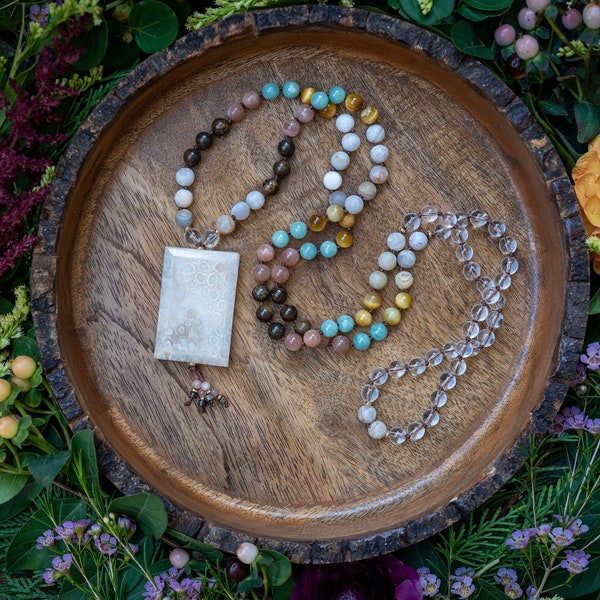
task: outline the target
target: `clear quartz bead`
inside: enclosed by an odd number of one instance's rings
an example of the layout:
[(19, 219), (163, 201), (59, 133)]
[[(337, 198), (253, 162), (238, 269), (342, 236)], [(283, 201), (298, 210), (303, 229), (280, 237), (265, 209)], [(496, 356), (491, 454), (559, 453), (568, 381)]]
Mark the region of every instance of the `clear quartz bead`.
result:
[(461, 262), (466, 262), (471, 260), (474, 254), (473, 248), (467, 244), (460, 244), (456, 249), (456, 255), (457, 259)]
[(455, 214), (457, 227), (461, 229), (465, 229), (469, 223), (469, 215), (465, 212), (461, 211), (457, 211)]
[(453, 227), (447, 224), (438, 223), (435, 227), (433, 232), (433, 236), (438, 239), (448, 239), (453, 228)]
[(505, 290), (509, 288), (512, 282), (510, 275), (504, 273), (500, 273), (494, 277), (494, 281), (495, 287), (499, 290)]
[(488, 327), (491, 329), (497, 329), (501, 327), (503, 323), (504, 319), (502, 312), (498, 311), (492, 311), (489, 316), (487, 320)]
[(403, 225), (408, 231), (413, 232), (419, 229), (421, 225), (421, 218), (415, 213), (406, 213), (403, 220)]
[(201, 232), (197, 229), (191, 227), (187, 227), (184, 234), (184, 239), (187, 244), (191, 247), (197, 248), (202, 245), (203, 241), (203, 237)]
[(450, 363), (450, 369), (453, 374), (457, 376), (463, 375), (466, 371), (467, 366), (465, 360), (457, 358)]
[(451, 231), (450, 238), (450, 242), (457, 244), (462, 244), (466, 242), (469, 236), (468, 230), (464, 229), (456, 228)]
[(447, 372), (443, 372), (439, 379), (439, 389), (447, 391), (453, 389), (456, 384), (456, 377), (453, 373)]
[(496, 289), (495, 287), (488, 287), (481, 292), (482, 299), (485, 303), (489, 304), (493, 304), (498, 301), (500, 297), (500, 293)]
[(435, 409), (443, 407), (447, 401), (447, 396), (444, 390), (438, 389), (431, 394), (430, 400), (433, 408)]
[(458, 355), (456, 344), (453, 342), (448, 342), (443, 346), (442, 350), (444, 354), (444, 355), (448, 360), (456, 358)]
[(488, 329), (483, 329), (485, 330), (481, 330), (477, 337), (477, 342), (480, 348), (486, 348), (491, 346), (495, 341), (495, 335), (493, 331)]
[(424, 357), (427, 363), (432, 366), (437, 366), (442, 362), (443, 358), (443, 354), (441, 350), (437, 349), (431, 349), (427, 351)]
[(430, 427), (434, 426), (438, 424), (440, 419), (440, 416), (438, 411), (434, 409), (426, 409), (423, 413), (422, 418), (423, 416), (423, 422), (425, 426)]
[(510, 276), (516, 273), (519, 267), (518, 261), (515, 257), (511, 256), (507, 256), (502, 259), (501, 264), (501, 269)]
[(476, 209), (471, 212), (469, 218), (471, 225), (475, 228), (479, 228), (484, 226), (489, 222), (489, 218), (486, 212), (482, 210)]
[(456, 358), (468, 358), (473, 355), (474, 351), (473, 345), (470, 341), (462, 340), (456, 343)]
[(407, 434), (410, 439), (417, 440), (421, 439), (425, 434), (426, 429), (424, 423), (418, 421), (410, 423), (407, 427)]
[(438, 211), (436, 207), (431, 205), (426, 205), (420, 212), (421, 219), (425, 223), (432, 223), (436, 221), (438, 217)]
[(408, 366), (408, 370), (412, 375), (417, 376), (422, 374), (427, 370), (427, 365), (424, 359), (420, 357), (415, 357), (409, 361)]
[(471, 318), (475, 321), (479, 322), (484, 321), (487, 317), (489, 313), (489, 309), (485, 305), (478, 303), (473, 306), (471, 310)]
[(381, 367), (377, 367), (371, 371), (370, 376), (370, 382), (377, 386), (383, 385), (387, 382), (388, 378), (388, 372), (385, 368)]
[(440, 223), (442, 223), (451, 226), (452, 228), (456, 226), (457, 224), (457, 217), (455, 213), (449, 212), (443, 212), (440, 218)]
[(489, 235), (493, 238), (498, 238), (502, 236), (506, 233), (506, 225), (502, 222), (498, 220), (492, 220), (488, 225), (488, 229)]
[(407, 432), (403, 428), (398, 426), (390, 427), (388, 434), (388, 438), (391, 443), (395, 445), (399, 445), (405, 442), (408, 437)]
[(400, 378), (406, 373), (407, 369), (406, 364), (398, 360), (394, 360), (389, 363), (387, 369), (390, 375), (394, 375), (396, 378)]
[(518, 245), (516, 239), (511, 236), (502, 236), (498, 243), (498, 246), (501, 253), (506, 255), (510, 255), (515, 253)]
[(493, 281), (490, 277), (484, 276), (483, 276), (476, 282), (475, 286), (477, 290), (482, 294), (484, 290), (488, 288), (495, 288)]
[(463, 275), (467, 281), (471, 281), (475, 280), (479, 277), (481, 273), (481, 269), (478, 263), (471, 261), (464, 264), (463, 269)]
[(477, 322), (473, 321), (469, 321), (464, 323), (462, 328), (462, 332), (465, 337), (471, 339), (476, 337), (479, 332), (479, 326)]
[(496, 310), (502, 310), (505, 306), (506, 302), (506, 298), (502, 295), (501, 294), (497, 301), (493, 304), (492, 308)]
[(202, 235), (203, 241), (203, 245), (205, 248), (212, 249), (218, 245), (220, 240), (220, 236), (218, 232), (214, 230), (210, 229), (205, 231)]
[(379, 389), (375, 385), (367, 384), (362, 387), (360, 392), (361, 398), (364, 402), (369, 403), (375, 402), (379, 396)]

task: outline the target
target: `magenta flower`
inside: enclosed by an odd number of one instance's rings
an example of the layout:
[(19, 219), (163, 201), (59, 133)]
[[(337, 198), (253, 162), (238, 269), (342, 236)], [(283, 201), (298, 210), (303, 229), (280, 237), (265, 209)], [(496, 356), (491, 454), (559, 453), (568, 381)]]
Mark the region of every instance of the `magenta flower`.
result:
[(305, 570), (292, 592), (290, 600), (421, 600), (423, 596), (419, 575), (415, 570), (390, 555), (361, 561), (339, 564), (317, 565)]
[(581, 362), (586, 365), (588, 370), (593, 371), (597, 371), (600, 367), (600, 342), (593, 342), (587, 346), (585, 354), (581, 354), (580, 357)]
[(565, 553), (566, 558), (560, 562), (560, 566), (567, 570), (570, 574), (579, 574), (588, 569), (589, 560), (591, 555), (586, 553), (582, 550), (573, 550), (567, 549)]
[(510, 538), (505, 543), (512, 549), (524, 549), (530, 544), (531, 534), (530, 530), (517, 530), (512, 533)]

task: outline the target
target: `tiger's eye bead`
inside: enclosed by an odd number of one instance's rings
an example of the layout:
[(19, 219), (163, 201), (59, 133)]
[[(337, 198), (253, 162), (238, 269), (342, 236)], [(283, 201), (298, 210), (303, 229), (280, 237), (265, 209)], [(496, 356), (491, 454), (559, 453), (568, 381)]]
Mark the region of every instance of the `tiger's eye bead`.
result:
[(412, 304), (412, 297), (407, 292), (401, 292), (396, 295), (394, 302), (398, 308), (404, 310), (409, 308)]
[(300, 94), (301, 101), (305, 104), (310, 104), (311, 99), (314, 94), (315, 94), (317, 90), (316, 89), (311, 87), (307, 87), (302, 90)]
[(342, 230), (337, 233), (336, 237), (336, 241), (337, 245), (341, 248), (348, 248), (352, 246), (354, 241), (354, 237), (352, 232), (346, 230)]
[(330, 119), (334, 117), (336, 114), (337, 109), (336, 105), (330, 102), (329, 102), (327, 106), (323, 109), (319, 111), (320, 116), (326, 119)]
[(356, 215), (350, 213), (346, 213), (344, 217), (339, 223), (342, 228), (348, 229), (352, 228), (355, 224), (356, 222)]
[(294, 328), (295, 332), (302, 336), (308, 331), (312, 329), (312, 325), (311, 325), (310, 321), (304, 319), (296, 321)]
[(319, 232), (326, 228), (327, 222), (326, 218), (322, 215), (318, 214), (311, 214), (308, 220), (308, 225), (311, 231), (315, 232)]
[(196, 144), (197, 148), (201, 150), (205, 150), (211, 147), (213, 143), (213, 135), (208, 132), (199, 132), (196, 137)]
[(286, 304), (281, 307), (280, 311), (280, 315), (283, 320), (287, 322), (293, 321), (297, 318), (298, 312), (296, 307), (292, 305), (288, 305)]
[(389, 307), (384, 310), (383, 316), (383, 320), (386, 324), (391, 325), (396, 325), (400, 322), (401, 318), (401, 313), (399, 309), (395, 307)]
[(285, 334), (285, 327), (282, 323), (278, 322), (274, 322), (269, 325), (268, 330), (268, 334), (272, 339), (279, 340), (283, 338)]
[(354, 318), (357, 325), (361, 327), (366, 327), (371, 325), (373, 318), (372, 314), (368, 310), (362, 309), (357, 311)]
[(257, 308), (256, 312), (256, 316), (259, 321), (264, 322), (270, 322), (274, 315), (274, 310), (271, 306), (267, 305), (262, 305)]
[(278, 145), (278, 152), (282, 157), (287, 158), (291, 157), (295, 151), (295, 145), (292, 140), (285, 139), (281, 141)]
[(374, 124), (377, 120), (379, 116), (378, 109), (372, 106), (369, 106), (361, 111), (361, 119), (365, 124), (370, 125)]
[(267, 196), (273, 195), (277, 193), (279, 189), (279, 181), (275, 178), (264, 180), (262, 185), (263, 193)]
[(343, 206), (335, 204), (331, 205), (327, 208), (326, 215), (329, 221), (336, 223), (341, 221), (344, 217), (345, 212)]
[(252, 296), (256, 301), (260, 302), (264, 302), (268, 298), (270, 293), (269, 289), (266, 285), (262, 284), (258, 284), (253, 288), (252, 292)]
[(271, 300), (277, 304), (281, 304), (285, 302), (288, 295), (287, 291), (284, 287), (280, 286), (276, 286), (267, 294), (271, 296)]
[(363, 302), (364, 305), (367, 309), (374, 310), (380, 307), (382, 303), (382, 297), (380, 293), (375, 291), (372, 291), (367, 293), (364, 297)]
[(212, 122), (211, 127), (213, 134), (220, 137), (226, 135), (229, 131), (231, 127), (229, 122), (224, 118), (217, 118)]
[(185, 151), (183, 155), (183, 160), (186, 166), (192, 168), (200, 163), (200, 152), (194, 148), (190, 148)]
[(346, 98), (344, 103), (347, 109), (354, 112), (360, 110), (363, 105), (363, 98), (358, 94), (349, 94)]
[(287, 160), (278, 160), (273, 165), (273, 173), (275, 177), (281, 179), (287, 176), (290, 172), (290, 165)]

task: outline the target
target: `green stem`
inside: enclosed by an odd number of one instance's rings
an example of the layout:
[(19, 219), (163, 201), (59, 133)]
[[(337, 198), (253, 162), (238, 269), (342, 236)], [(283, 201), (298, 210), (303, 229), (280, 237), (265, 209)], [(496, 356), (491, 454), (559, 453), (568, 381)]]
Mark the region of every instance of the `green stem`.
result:
[(21, 25), (19, 33), (19, 37), (16, 46), (12, 64), (9, 73), (9, 78), (14, 79), (18, 71), (20, 65), (22, 52), (24, 31), (25, 31), (25, 6), (23, 3), (21, 6), (22, 10), (21, 17)]
[(4, 443), (5, 445), (11, 453), (14, 459), (16, 465), (19, 470), (19, 471), (23, 471), (22, 465), (18, 452), (11, 441), (6, 439), (5, 438)]
[(264, 591), (263, 596), (263, 600), (267, 600), (269, 589), (269, 582), (268, 575), (266, 571), (265, 567), (263, 564), (259, 564), (259, 566), (261, 573), (263, 581), (263, 585)]

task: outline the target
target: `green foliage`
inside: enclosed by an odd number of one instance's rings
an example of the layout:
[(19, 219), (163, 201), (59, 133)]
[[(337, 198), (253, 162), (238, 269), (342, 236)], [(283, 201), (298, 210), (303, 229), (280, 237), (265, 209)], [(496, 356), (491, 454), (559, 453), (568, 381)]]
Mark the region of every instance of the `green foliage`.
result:
[(168, 518), (164, 505), (157, 495), (146, 493), (140, 493), (113, 499), (108, 506), (109, 512), (131, 516), (135, 519), (139, 527), (144, 533), (158, 539), (162, 536), (167, 527)]
[(129, 24), (133, 31), (135, 41), (141, 50), (147, 53), (153, 53), (171, 44), (176, 38), (178, 31), (178, 21), (175, 14), (168, 5), (158, 0), (143, 0), (133, 7), (129, 16)]

